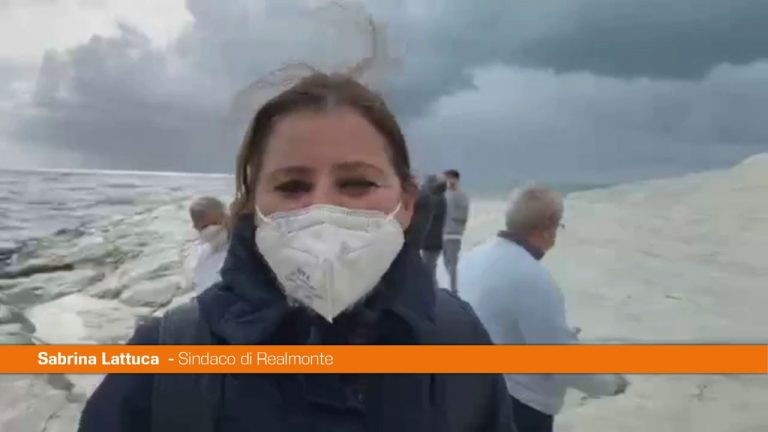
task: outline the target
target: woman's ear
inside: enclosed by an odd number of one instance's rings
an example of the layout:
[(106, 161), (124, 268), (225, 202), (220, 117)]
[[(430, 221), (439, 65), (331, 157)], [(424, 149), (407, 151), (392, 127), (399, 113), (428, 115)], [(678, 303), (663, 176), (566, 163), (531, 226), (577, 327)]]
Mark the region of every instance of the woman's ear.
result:
[(417, 199), (417, 193), (415, 189), (404, 192), (403, 197), (403, 207), (411, 214), (414, 212), (416, 199)]
[(409, 227), (415, 210), (415, 204), (418, 194), (418, 190), (414, 184), (406, 184), (403, 188), (401, 199), (401, 209), (398, 216), (398, 220), (405, 231)]

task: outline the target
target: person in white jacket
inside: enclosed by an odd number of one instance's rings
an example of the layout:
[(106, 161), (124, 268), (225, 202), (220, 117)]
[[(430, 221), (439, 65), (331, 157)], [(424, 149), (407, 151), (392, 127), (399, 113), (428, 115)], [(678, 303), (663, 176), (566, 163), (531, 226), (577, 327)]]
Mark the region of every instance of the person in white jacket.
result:
[(226, 222), (227, 216), (224, 204), (218, 199), (211, 197), (200, 197), (193, 201), (189, 209), (190, 217), (194, 228), (198, 233), (198, 237), (193, 244), (185, 265), (187, 283), (197, 295), (220, 280), (220, 270), (226, 257), (229, 235)]
[[(546, 187), (535, 186), (525, 189), (513, 198), (506, 214), (506, 229), (490, 240), (466, 254), (460, 265), (459, 286), (463, 287), (464, 297), (473, 307), (496, 344), (514, 345), (535, 344), (578, 344), (578, 330), (568, 325), (563, 295), (546, 269), (539, 261), (554, 245), (563, 215), (563, 202), (559, 195)], [(519, 432), (552, 432), (554, 416), (561, 410), (567, 388), (574, 388), (592, 397), (614, 395), (624, 393), (629, 383), (622, 375), (530, 375), (506, 375), (507, 387), (513, 402), (515, 423)]]

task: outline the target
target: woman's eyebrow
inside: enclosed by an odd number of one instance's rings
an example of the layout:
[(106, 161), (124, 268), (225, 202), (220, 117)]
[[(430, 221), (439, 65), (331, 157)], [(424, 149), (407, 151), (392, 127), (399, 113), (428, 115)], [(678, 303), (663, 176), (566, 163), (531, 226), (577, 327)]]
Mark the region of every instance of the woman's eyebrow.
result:
[(274, 170), (268, 174), (267, 179), (270, 181), (275, 182), (279, 181), (288, 177), (308, 177), (312, 175), (313, 170), (306, 166), (300, 166), (288, 166), (279, 168)]
[(343, 173), (348, 173), (371, 172), (376, 175), (385, 175), (385, 172), (380, 168), (375, 165), (362, 161), (350, 161), (346, 162), (342, 162), (334, 165), (333, 168), (336, 171)]

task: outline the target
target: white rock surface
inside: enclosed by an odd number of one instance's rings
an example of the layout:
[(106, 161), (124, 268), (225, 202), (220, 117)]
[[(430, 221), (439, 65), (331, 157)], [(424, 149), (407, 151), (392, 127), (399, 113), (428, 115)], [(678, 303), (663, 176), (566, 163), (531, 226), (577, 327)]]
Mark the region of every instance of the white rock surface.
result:
[(40, 340), (48, 343), (65, 344), (85, 344), (100, 343), (105, 344), (122, 343), (132, 334), (137, 317), (146, 311), (142, 309), (131, 308), (115, 300), (98, 299), (81, 294), (74, 294), (54, 301), (36, 306), (27, 311), (27, 316), (37, 327), (35, 334)]
[(129, 306), (140, 307), (158, 308), (169, 304), (181, 287), (181, 277), (171, 276), (159, 280), (139, 281), (125, 290), (119, 300)]
[[(68, 392), (55, 389), (48, 384), (46, 375), (0, 375), (0, 408), (0, 430), (11, 432), (29, 432), (44, 431), (47, 424), (54, 419), (70, 405), (67, 399)], [(59, 429), (72, 431), (76, 430), (76, 420), (68, 424), (69, 429)], [(74, 409), (79, 409), (82, 405), (74, 405)]]

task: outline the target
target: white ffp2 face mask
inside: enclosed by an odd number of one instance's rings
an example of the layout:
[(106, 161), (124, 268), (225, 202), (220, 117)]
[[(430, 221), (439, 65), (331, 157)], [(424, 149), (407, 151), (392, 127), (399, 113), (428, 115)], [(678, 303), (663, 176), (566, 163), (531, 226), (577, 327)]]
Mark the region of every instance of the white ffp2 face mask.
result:
[(276, 276), (287, 297), (313, 310), (329, 321), (354, 305), (372, 291), (400, 251), (404, 243), (404, 233), (401, 226), (394, 217), (401, 205), (389, 215), (373, 211), (354, 210), (328, 205), (316, 205), (295, 211), (276, 213), (266, 217), (257, 209), (258, 220), (255, 240), (259, 250)]

